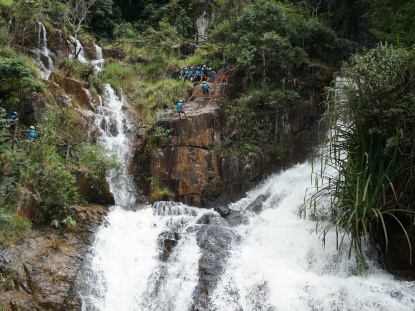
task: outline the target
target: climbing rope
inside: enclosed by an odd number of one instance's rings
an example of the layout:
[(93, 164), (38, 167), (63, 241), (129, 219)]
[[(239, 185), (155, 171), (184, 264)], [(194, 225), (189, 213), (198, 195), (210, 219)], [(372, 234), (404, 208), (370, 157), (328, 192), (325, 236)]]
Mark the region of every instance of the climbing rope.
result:
[(177, 124), (178, 120), (176, 120), (174, 128), (174, 131), (172, 139), (172, 144), (170, 158), (169, 162), (168, 171), (166, 177), (165, 184), (165, 188), (167, 185), (167, 183), (170, 173), (172, 159), (174, 152), (175, 146), (174, 148), (174, 143), (176, 134)]

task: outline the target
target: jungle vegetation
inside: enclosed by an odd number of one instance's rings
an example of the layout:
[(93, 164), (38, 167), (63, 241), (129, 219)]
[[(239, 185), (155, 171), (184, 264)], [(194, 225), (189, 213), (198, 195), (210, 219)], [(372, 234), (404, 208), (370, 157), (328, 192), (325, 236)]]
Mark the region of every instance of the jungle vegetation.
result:
[[(339, 177), (320, 175), (321, 179), (331, 179), (330, 186), (318, 190), (314, 199), (332, 197), (329, 216), (325, 215), (330, 224), (325, 230), (334, 227), (342, 235), (351, 239), (354, 252), (364, 271), (363, 241), (370, 239), (387, 251), (391, 232), (401, 231), (411, 253), (413, 224), (412, 213), (415, 209), (413, 196), (414, 114), (413, 45), (415, 41), (415, 5), (410, 1), (384, 0), (323, 1), (231, 0), (143, 0), (136, 1), (112, 0), (0, 0), (0, 68), (1, 72), (0, 97), (2, 107), (18, 107), (26, 93), (37, 93), (50, 98), (47, 88), (37, 75), (33, 64), (28, 57), (17, 53), (13, 43), (15, 36), (38, 20), (61, 29), (82, 40), (91, 40), (109, 49), (121, 43), (126, 56), (122, 63), (109, 59), (103, 74), (98, 78), (90, 77), (96, 91), (100, 92), (103, 83), (110, 83), (119, 93), (122, 88), (146, 124), (157, 126), (154, 112), (172, 105), (177, 98), (185, 96), (190, 85), (174, 80), (174, 74), (181, 65), (206, 63), (218, 70), (225, 59), (231, 65), (240, 84), (237, 97), (227, 103), (227, 128), (224, 139), (231, 150), (239, 152), (259, 151), (273, 154), (276, 161), (284, 162), (284, 115), (309, 112), (310, 104), (303, 96), (303, 89), (297, 83), (307, 67), (324, 68), (331, 72), (343, 72), (352, 80), (348, 102), (342, 107), (333, 107), (333, 89), (327, 89), (326, 118), (336, 131), (328, 148), (342, 147), (341, 152), (330, 153)], [(42, 223), (71, 224), (71, 216), (65, 207), (81, 199), (74, 188), (73, 167), (62, 165), (62, 160), (55, 156), (54, 144), (67, 136), (64, 129), (53, 128), (52, 121), (61, 118), (60, 111), (51, 108), (40, 121), (39, 127), (51, 133), (51, 140), (36, 141), (28, 156), (21, 156), (5, 151), (0, 154), (1, 171), (0, 198), (5, 203), (0, 211), (0, 222), (26, 230), (28, 224), (14, 214), (20, 190), (34, 196), (42, 202), (38, 219)], [(215, 20), (209, 28), (207, 41), (195, 45), (196, 17), (204, 11), (215, 16)], [(93, 159), (87, 156), (95, 146), (84, 140), (77, 142), (83, 152), (82, 158), (105, 163), (108, 167), (116, 165), (113, 160), (103, 157)], [(62, 181), (58, 191), (47, 192), (47, 183)], [(80, 122), (72, 112), (66, 111), (71, 122)], [(84, 162), (81, 167), (88, 171), (94, 166)], [(171, 46), (190, 47), (181, 52)], [(90, 173), (100, 179), (103, 172)], [(339, 127), (340, 122), (348, 126)]]

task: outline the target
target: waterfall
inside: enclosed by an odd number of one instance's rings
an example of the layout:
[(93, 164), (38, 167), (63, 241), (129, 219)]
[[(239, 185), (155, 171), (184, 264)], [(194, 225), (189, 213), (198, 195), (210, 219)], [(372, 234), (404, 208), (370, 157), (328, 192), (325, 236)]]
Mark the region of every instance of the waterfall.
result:
[[(336, 238), (334, 230), (327, 232), (323, 243), (321, 232), (316, 232), (313, 217), (301, 218), (299, 213), (311, 184), (311, 172), (319, 170), (319, 163), (305, 162), (272, 176), (246, 194), (244, 198), (230, 205), (231, 213), (225, 220), (212, 210), (194, 208), (180, 203), (168, 202), (159, 202), (132, 210), (126, 210), (118, 206), (114, 207), (96, 234), (94, 243), (77, 278), (77, 291), (83, 311), (184, 311), (188, 310), (213, 311), (252, 311), (256, 310), (279, 311), (412, 311), (415, 303), (415, 283), (398, 279), (386, 272), (379, 263), (376, 252), (369, 244), (364, 246), (369, 276), (362, 276), (357, 261), (348, 254), (350, 243), (346, 237), (340, 250), (336, 250)], [(123, 149), (124, 143), (117, 143), (116, 134), (122, 131), (117, 114), (113, 115), (112, 106), (122, 106), (108, 87), (102, 109), (102, 119), (97, 120), (105, 134), (103, 144), (116, 150)], [(118, 194), (115, 202), (125, 204), (124, 195)], [(238, 223), (232, 221), (232, 215), (241, 216), (243, 220)]]
[(103, 57), (103, 53), (102, 48), (95, 44), (94, 45), (94, 46), (96, 58), (95, 60), (92, 60), (92, 63), (95, 64), (96, 67), (98, 72), (101, 71), (105, 63), (105, 59)]
[[(336, 240), (334, 232), (329, 232), (323, 245), (321, 233), (315, 234), (315, 221), (299, 218), (299, 209), (304, 201), (304, 194), (310, 186), (311, 163), (304, 163), (271, 177), (261, 185), (249, 192), (246, 197), (231, 205), (232, 210), (237, 210), (249, 216), (249, 222), (232, 229), (241, 237), (240, 242), (232, 245), (228, 256), (223, 255), (225, 264), (215, 289), (209, 295), (209, 306), (204, 310), (293, 310), (346, 311), (413, 310), (415, 290), (415, 283), (395, 279), (379, 266), (374, 251), (369, 247), (365, 248), (369, 273), (367, 277), (361, 276), (356, 261), (348, 258), (348, 246), (345, 240), (341, 251), (337, 251), (335, 246)], [(139, 310), (191, 310), (198, 281), (198, 264), (202, 250), (195, 241), (195, 233), (200, 225), (196, 225), (202, 216), (214, 212), (166, 202), (161, 202), (152, 206), (145, 206), (135, 212), (117, 208), (107, 216), (106, 222), (98, 232), (89, 263), (88, 282), (81, 289), (82, 310), (118, 310), (122, 311)], [(163, 248), (159, 243), (160, 235), (165, 231), (178, 233), (181, 237), (167, 261), (161, 260), (159, 254)], [(249, 207), (260, 195), (264, 197), (262, 211), (258, 214), (249, 211)]]
[(115, 172), (111, 172), (108, 177), (112, 193), (114, 194), (114, 198), (117, 205), (126, 206), (134, 205), (135, 201), (132, 178), (128, 172), (128, 164), (130, 161), (131, 140), (128, 134), (130, 125), (123, 112), (123, 100), (119, 98), (108, 83), (105, 87), (105, 92), (103, 100), (100, 97), (100, 105), (97, 109), (95, 121), (95, 127), (99, 133), (99, 143), (106, 148), (115, 153), (116, 158), (121, 164), (121, 174), (124, 178), (120, 181), (115, 175)]
[(38, 22), (38, 27), (37, 42), (36, 46), (32, 51), (35, 55), (35, 59), (41, 71), (41, 78), (47, 80), (54, 68), (53, 62), (52, 58), (53, 54), (48, 48), (47, 43), (47, 32), (45, 26), (40, 22)]

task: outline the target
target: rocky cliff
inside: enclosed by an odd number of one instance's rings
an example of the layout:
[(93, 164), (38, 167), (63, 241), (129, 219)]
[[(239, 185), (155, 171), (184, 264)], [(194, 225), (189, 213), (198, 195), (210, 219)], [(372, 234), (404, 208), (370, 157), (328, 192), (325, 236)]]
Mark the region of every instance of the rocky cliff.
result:
[(306, 114), (297, 114), (287, 115), (283, 130), (288, 134), (281, 143), (288, 150), (285, 161), (275, 161), (275, 155), (252, 151), (245, 153), (238, 153), (230, 149), (223, 143), (226, 127), (225, 100), (237, 96), (235, 86), (239, 84), (237, 77), (232, 77), (228, 83), (208, 83), (210, 90), (210, 95), (204, 95), (200, 85), (195, 85), (194, 89), (189, 90), (189, 98), (183, 106), (188, 118), (180, 117), (175, 109), (168, 109), (159, 115), (157, 125), (172, 134), (169, 141), (152, 150), (146, 149), (145, 135), (139, 136), (140, 142), (135, 152), (134, 170), (141, 189), (149, 190), (145, 182), (147, 176), (154, 176), (175, 193), (175, 199), (190, 205), (202, 207), (210, 207), (213, 203), (222, 204), (239, 198), (249, 189), (268, 174), (284, 167), (305, 159), (310, 149), (317, 141), (317, 121), (324, 109), (321, 107), (323, 87), (331, 80), (331, 72), (325, 67), (310, 65), (302, 69), (298, 74), (301, 78), (294, 81), (297, 88), (301, 89), (301, 96), (310, 103)]

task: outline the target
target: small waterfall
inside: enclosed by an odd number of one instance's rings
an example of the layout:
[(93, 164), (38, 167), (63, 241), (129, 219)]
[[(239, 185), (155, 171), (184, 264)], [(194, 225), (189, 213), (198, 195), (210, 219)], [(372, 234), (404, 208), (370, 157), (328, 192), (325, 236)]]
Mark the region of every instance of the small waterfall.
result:
[(101, 71), (105, 64), (105, 60), (103, 57), (103, 53), (102, 48), (95, 44), (94, 45), (94, 46), (96, 58), (95, 60), (92, 60), (92, 63), (95, 64), (96, 67), (98, 71)]
[(85, 55), (83, 47), (80, 41), (71, 36), (70, 37), (71, 41), (74, 42), (75, 46), (73, 48), (73, 53), (68, 56), (71, 58), (76, 58), (76, 55), (79, 62), (84, 63), (88, 62), (88, 61)]
[(95, 127), (99, 132), (99, 142), (101, 145), (115, 153), (117, 159), (122, 165), (121, 174), (124, 178), (120, 183), (117, 177), (112, 172), (108, 177), (112, 192), (117, 205), (128, 206), (134, 205), (136, 199), (134, 194), (132, 178), (128, 172), (128, 164), (130, 160), (130, 151), (132, 147), (128, 134), (128, 123), (123, 112), (123, 101), (117, 96), (108, 83), (105, 87), (104, 99), (100, 100), (100, 106), (98, 107), (95, 122)]
[(48, 49), (47, 42), (47, 32), (45, 26), (40, 22), (38, 22), (38, 27), (37, 44), (36, 48), (32, 49), (32, 51), (35, 55), (35, 59), (41, 71), (41, 77), (46, 80), (50, 78), (49, 77), (54, 68), (52, 57), (53, 57), (53, 53)]

